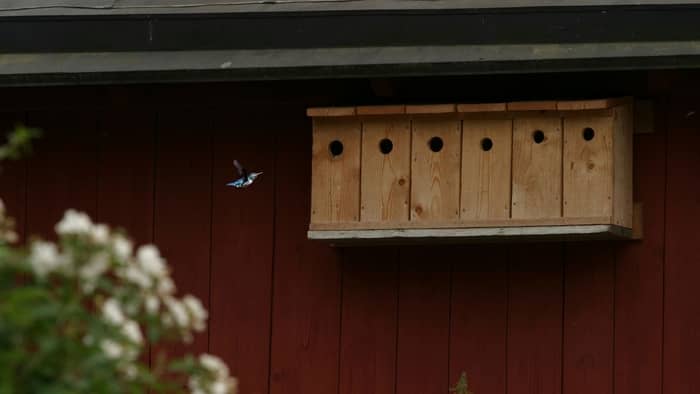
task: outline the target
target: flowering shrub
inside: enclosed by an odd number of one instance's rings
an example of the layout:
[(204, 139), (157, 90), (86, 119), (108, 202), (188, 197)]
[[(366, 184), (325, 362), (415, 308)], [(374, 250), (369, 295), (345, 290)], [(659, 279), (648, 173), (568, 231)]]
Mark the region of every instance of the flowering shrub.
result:
[(145, 343), (154, 344), (167, 341), (190, 342), (194, 332), (205, 330), (207, 312), (196, 297), (188, 295), (178, 299), (175, 295), (175, 287), (164, 259), (154, 245), (141, 246), (134, 252), (132, 242), (122, 233), (112, 231), (107, 225), (93, 223), (86, 214), (69, 209), (55, 228), (58, 238), (56, 243), (35, 238), (26, 248), (13, 245), (17, 240), (12, 221), (6, 217), (4, 208), (0, 200), (0, 393), (95, 393), (190, 392), (194, 394), (223, 394), (236, 392), (236, 380), (230, 376), (227, 366), (217, 357), (206, 354), (197, 357), (187, 356), (170, 361), (163, 357), (152, 357), (152, 365), (148, 365)]

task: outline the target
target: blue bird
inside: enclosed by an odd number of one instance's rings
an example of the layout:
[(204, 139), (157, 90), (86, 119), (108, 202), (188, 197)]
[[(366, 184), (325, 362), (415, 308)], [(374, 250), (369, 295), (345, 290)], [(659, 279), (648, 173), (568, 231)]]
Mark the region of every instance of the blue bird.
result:
[(232, 182), (225, 184), (228, 186), (232, 186), (236, 188), (246, 188), (252, 184), (258, 176), (262, 175), (264, 172), (249, 172), (235, 159), (233, 163), (238, 171), (240, 177)]

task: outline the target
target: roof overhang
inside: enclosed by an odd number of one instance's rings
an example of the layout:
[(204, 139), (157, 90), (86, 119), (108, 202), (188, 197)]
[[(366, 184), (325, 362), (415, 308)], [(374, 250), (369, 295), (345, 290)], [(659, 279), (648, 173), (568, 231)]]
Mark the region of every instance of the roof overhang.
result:
[(13, 85), (195, 81), (444, 75), (602, 70), (695, 68), (700, 66), (700, 4), (603, 5), (481, 8), (434, 8), (437, 2), (429, 9), (348, 9), (305, 11), (194, 12), (152, 13), (119, 13), (106, 9), (100, 14), (96, 9), (48, 14), (42, 8), (31, 14), (19, 9), (0, 11), (0, 85)]

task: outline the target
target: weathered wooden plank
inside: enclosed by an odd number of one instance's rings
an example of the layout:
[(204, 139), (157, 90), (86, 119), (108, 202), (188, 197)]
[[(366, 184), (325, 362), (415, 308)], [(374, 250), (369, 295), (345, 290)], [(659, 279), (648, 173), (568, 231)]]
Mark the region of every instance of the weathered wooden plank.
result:
[(466, 372), (469, 380), (469, 390), (476, 393), (504, 394), (506, 389), (506, 358), (507, 302), (507, 254), (505, 248), (490, 246), (476, 246), (456, 250), (456, 255), (463, 256), (463, 261), (454, 261), (452, 270), (450, 328), (450, 354), (449, 369), (450, 383), (454, 384), (462, 372)]
[(431, 393), (445, 393), (448, 389), (449, 303), (450, 260), (455, 258), (450, 254), (448, 249), (425, 248), (418, 249), (407, 248), (401, 249), (397, 354), (396, 393), (414, 394)]
[[(171, 267), (174, 280), (177, 285), (179, 294), (190, 293), (200, 298), (205, 307), (209, 308), (210, 263), (212, 163), (211, 121), (209, 112), (194, 110), (169, 110), (158, 113), (158, 118), (156, 152), (154, 240)], [(164, 349), (159, 347), (152, 349), (152, 361), (163, 349), (170, 355), (177, 355), (184, 351), (195, 352), (204, 352), (208, 350), (209, 330), (195, 335), (193, 343), (187, 347), (171, 345)]]
[(364, 121), (362, 135), (361, 188), (360, 222), (375, 222), (380, 221), (384, 223), (407, 221), (409, 217), (411, 137), (410, 128), (410, 121), (405, 119), (389, 118), (379, 118)]
[[(619, 245), (616, 252), (615, 295), (615, 337), (614, 341), (615, 369), (614, 394), (659, 394), (662, 388), (663, 294), (665, 206), (666, 194), (666, 138), (665, 125), (661, 124), (656, 129), (658, 133), (635, 136), (635, 197), (644, 203), (644, 239), (640, 242), (633, 242)], [(664, 117), (656, 116), (657, 121)]]
[(560, 244), (541, 245), (531, 244), (512, 247), (510, 256), (508, 320), (507, 363), (507, 394), (557, 394), (561, 393), (562, 349), (562, 248)]
[(501, 120), (464, 120), (462, 126), (462, 153), (460, 218), (469, 220), (482, 219), (497, 219), (510, 217), (511, 196), (511, 164), (512, 142), (512, 121), (507, 119)]
[(314, 120), (312, 157), (312, 172), (311, 223), (359, 221), (360, 191), (361, 125), (357, 119), (349, 118), (319, 118)]
[(321, 108), (307, 108), (307, 116), (314, 117), (331, 117), (348, 116), (352, 116), (356, 114), (356, 107), (323, 107)]
[(457, 112), (466, 113), (492, 112), (502, 112), (506, 111), (507, 107), (506, 103), (471, 103), (469, 104), (457, 104)]
[(698, 376), (700, 366), (698, 355), (700, 351), (700, 290), (698, 286), (700, 271), (698, 260), (700, 253), (700, 234), (697, 229), (698, 221), (700, 217), (700, 181), (700, 158), (697, 148), (700, 143), (700, 117), (696, 115), (688, 117), (686, 113), (697, 108), (700, 101), (697, 96), (690, 98), (673, 100), (669, 114), (667, 172), (667, 192), (665, 208), (666, 216), (664, 295), (663, 334), (663, 393), (689, 394), (700, 392), (700, 383)]
[(67, 209), (71, 208), (83, 211), (94, 217), (97, 212), (97, 156), (98, 148), (96, 134), (97, 121), (94, 113), (63, 111), (42, 111), (28, 113), (28, 126), (43, 129), (42, 138), (37, 141), (27, 168), (27, 206), (26, 229), (27, 235), (39, 235), (55, 239), (54, 227)]
[(408, 222), (386, 223), (377, 222), (369, 223), (314, 223), (309, 226), (309, 230), (370, 230), (389, 229), (393, 230), (402, 229), (454, 229), (475, 228), (506, 227), (561, 226), (600, 224), (610, 225), (611, 217), (601, 217), (567, 218), (560, 217), (558, 218), (536, 219), (495, 219), (473, 220), (459, 220), (455, 219), (436, 222)]
[(634, 128), (633, 123), (633, 110), (631, 101), (627, 104), (613, 108), (614, 167), (614, 175), (613, 224), (631, 228), (633, 224), (633, 135)]
[(565, 117), (563, 123), (564, 148), (563, 153), (563, 213), (565, 217), (611, 216), (613, 212), (613, 178), (614, 174), (613, 157), (613, 141), (612, 118), (608, 117), (586, 116), (584, 117)]
[(387, 115), (404, 114), (406, 111), (406, 105), (386, 105), (384, 106), (357, 106), (356, 111), (357, 115)]
[(270, 394), (283, 394), (334, 393), (338, 388), (338, 378), (340, 306), (340, 257), (335, 250), (325, 245), (307, 240), (304, 233), (309, 220), (309, 177), (311, 136), (310, 127), (304, 120), (290, 116), (285, 118), (286, 124), (279, 134), (275, 176), (277, 185), (274, 262), (273, 303), (271, 345), (271, 367)]
[[(239, 380), (241, 392), (256, 394), (267, 394), (269, 387), (269, 359), (271, 319), (271, 304), (274, 224), (275, 134), (284, 129), (283, 122), (268, 118), (262, 119), (254, 115), (245, 116), (231, 116), (228, 112), (213, 115), (213, 164), (210, 305), (209, 310), (211, 314), (209, 348), (223, 358)], [(235, 189), (224, 185), (239, 176), (232, 163), (236, 158), (250, 171), (263, 171), (262, 175), (247, 189)]]
[(564, 319), (563, 362), (563, 394), (587, 394), (593, 392), (603, 394), (612, 394), (614, 377), (613, 362), (614, 312), (614, 276), (615, 265), (613, 244), (587, 243), (573, 244), (566, 244), (565, 254)]
[(507, 103), (507, 111), (532, 111), (557, 110), (557, 101), (519, 101), (517, 102), (511, 102)]
[(459, 217), (460, 162), (461, 144), (461, 129), (459, 120), (434, 118), (430, 119), (414, 119), (412, 123), (411, 201), (411, 220), (418, 221), (438, 221), (448, 219), (455, 219)]
[(456, 104), (427, 104), (425, 105), (406, 105), (405, 110), (407, 114), (435, 114), (454, 113), (456, 110)]
[(514, 119), (513, 140), (512, 207), (511, 214), (512, 218), (548, 218), (561, 216), (562, 182), (562, 152), (561, 119), (557, 117), (538, 117), (536, 118), (518, 118)]
[(395, 394), (397, 317), (398, 299), (398, 250), (392, 248), (379, 250), (369, 249), (352, 249), (344, 252), (343, 273), (341, 341), (339, 394)]
[(579, 226), (541, 226), (519, 227), (485, 228), (443, 229), (398, 229), (376, 230), (308, 230), (309, 239), (332, 241), (361, 244), (366, 241), (382, 241), (386, 243), (394, 243), (398, 241), (421, 243), (446, 243), (458, 241), (464, 242), (509, 241), (527, 241), (562, 240), (576, 241), (595, 240), (620, 240), (631, 239), (633, 234), (630, 229), (609, 225), (583, 225)]

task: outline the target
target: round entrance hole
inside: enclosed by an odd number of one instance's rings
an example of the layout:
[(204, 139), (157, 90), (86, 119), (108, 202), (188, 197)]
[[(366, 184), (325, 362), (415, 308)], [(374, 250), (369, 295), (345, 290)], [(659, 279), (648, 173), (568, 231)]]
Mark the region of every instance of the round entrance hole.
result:
[(343, 152), (343, 143), (338, 140), (333, 140), (329, 145), (329, 150), (332, 156), (336, 157), (342, 154)]
[(493, 141), (489, 138), (488, 137), (481, 140), (481, 147), (483, 151), (489, 151), (492, 149), (493, 145)]
[(539, 144), (543, 142), (545, 138), (544, 132), (541, 130), (535, 130), (532, 135), (533, 139), (535, 143)]
[(385, 138), (381, 140), (379, 144), (379, 148), (381, 153), (386, 154), (390, 153), (393, 149), (393, 143), (390, 139), (386, 138)]
[(595, 134), (595, 133), (594, 129), (588, 127), (584, 129), (582, 134), (585, 141), (590, 141), (594, 138)]
[(442, 150), (444, 143), (443, 145), (443, 140), (439, 137), (435, 136), (430, 139), (428, 143), (429, 146), (431, 151), (435, 152), (439, 152)]

